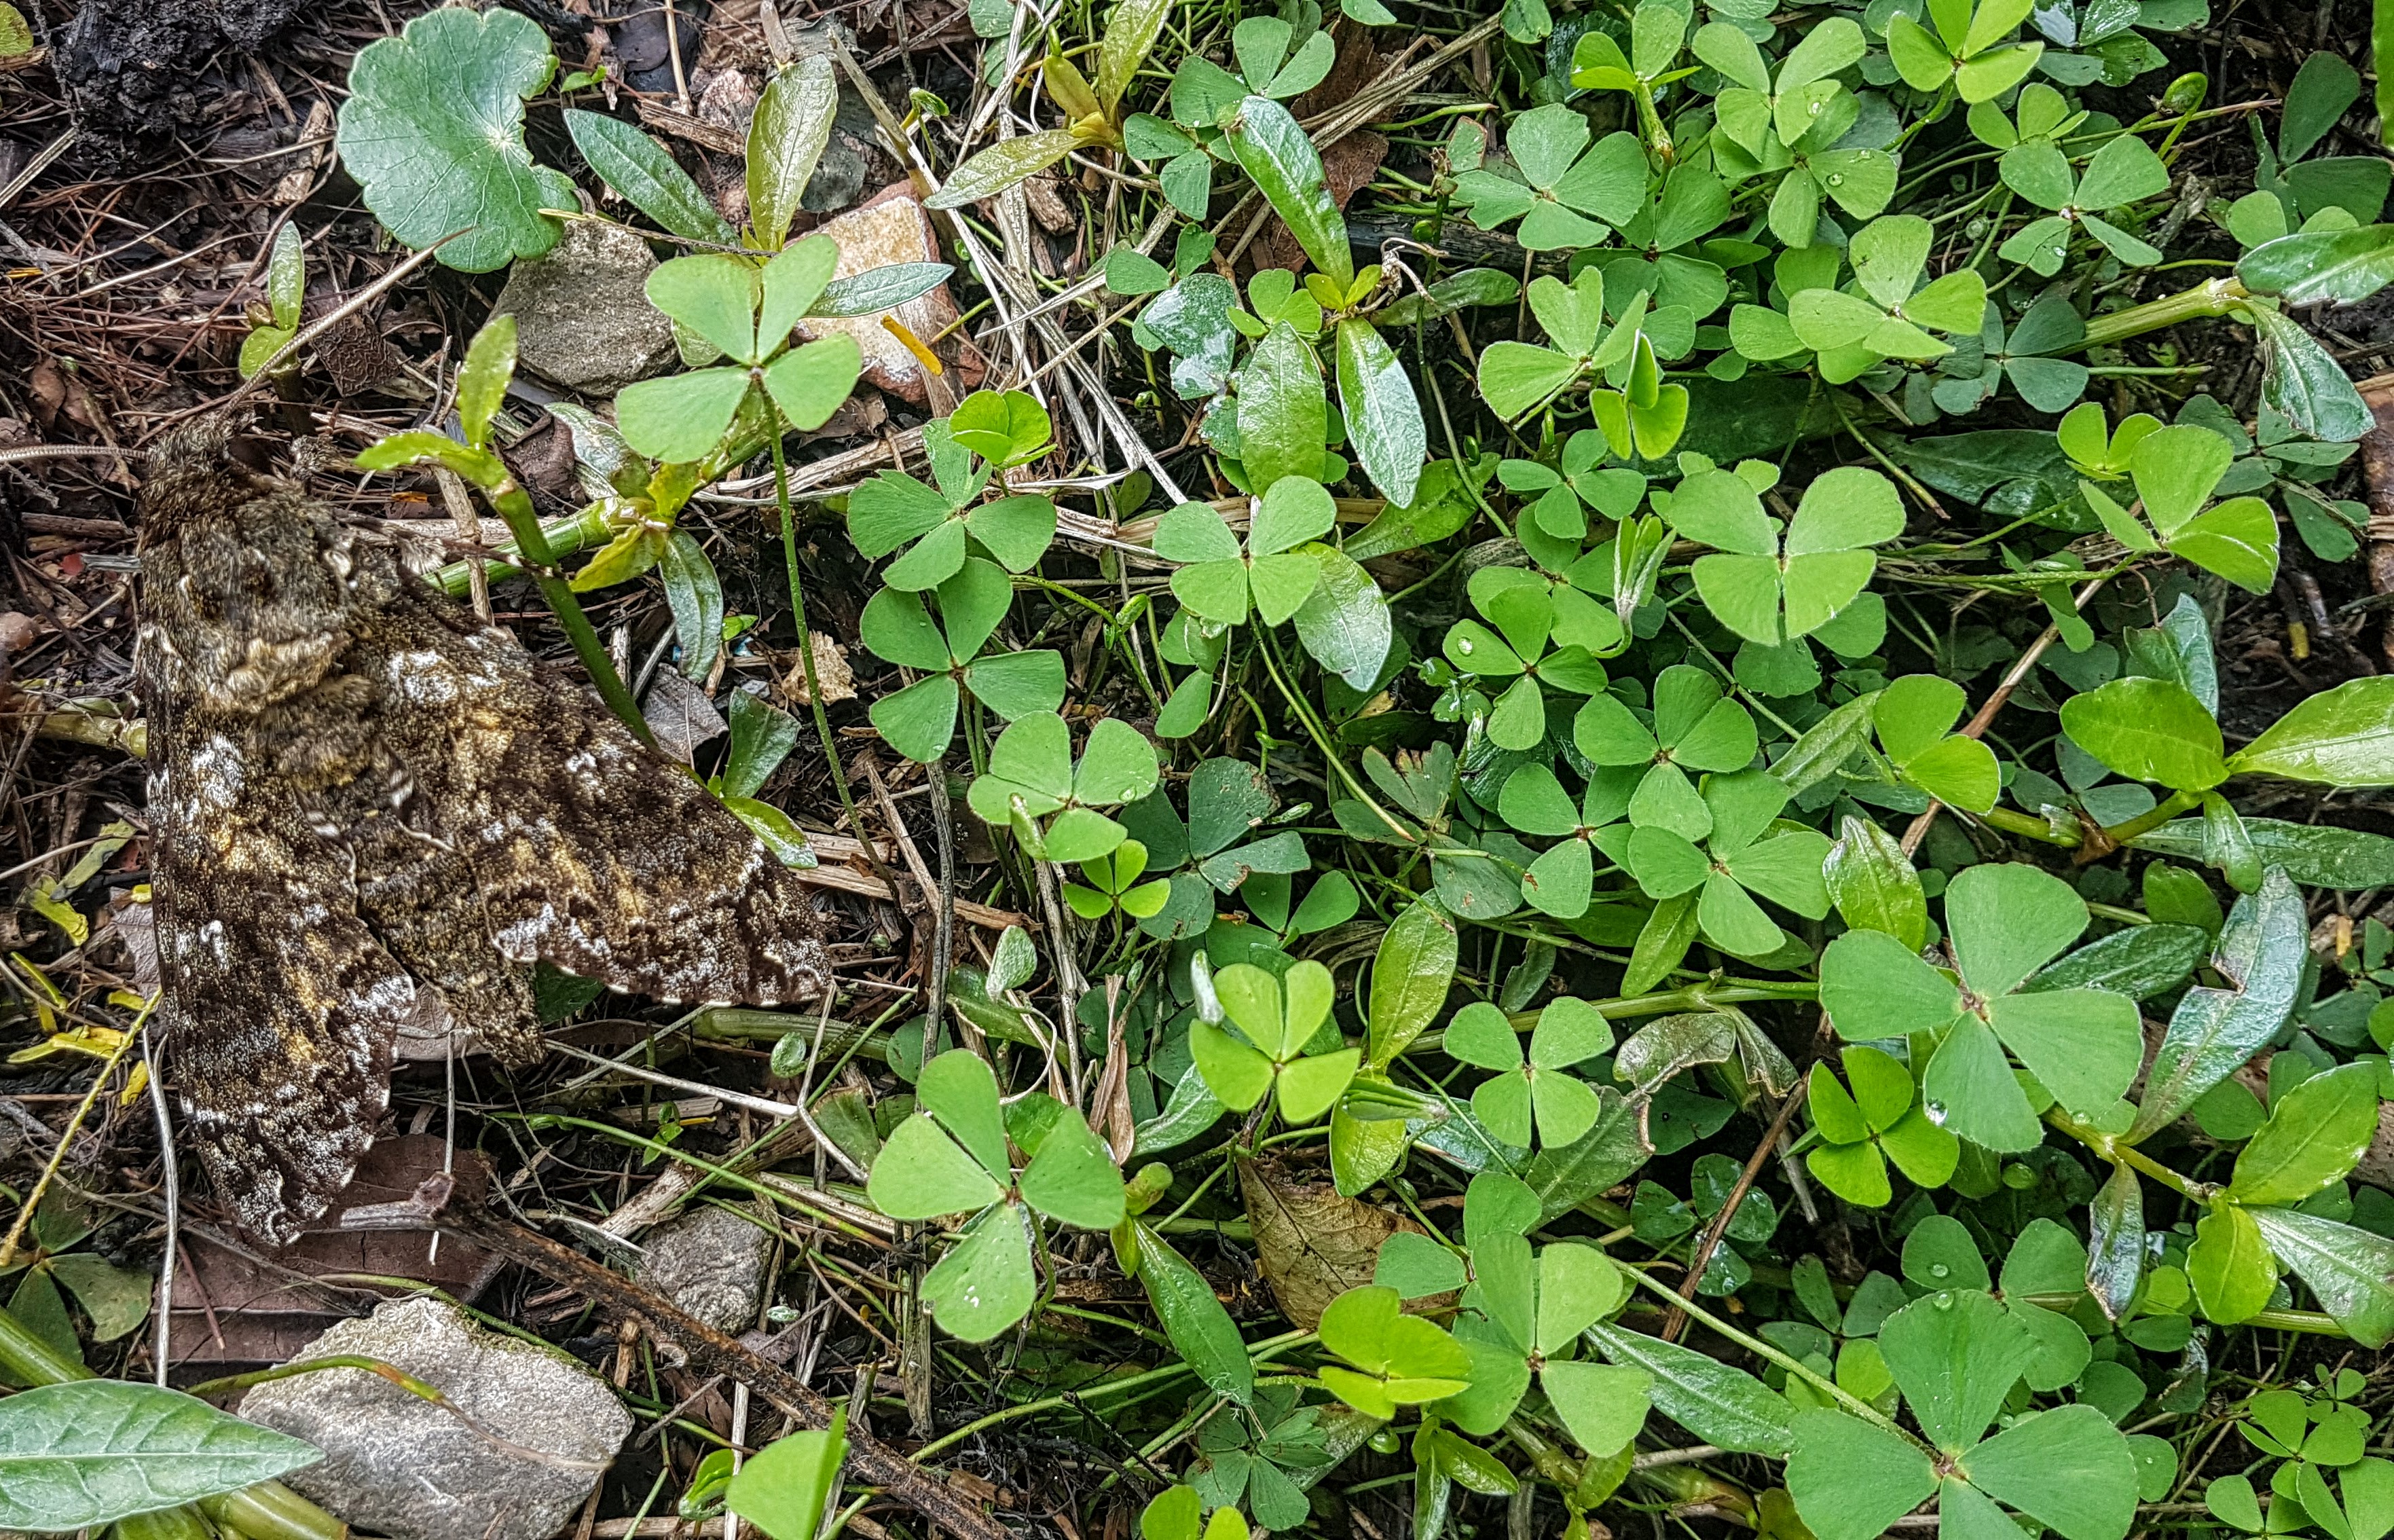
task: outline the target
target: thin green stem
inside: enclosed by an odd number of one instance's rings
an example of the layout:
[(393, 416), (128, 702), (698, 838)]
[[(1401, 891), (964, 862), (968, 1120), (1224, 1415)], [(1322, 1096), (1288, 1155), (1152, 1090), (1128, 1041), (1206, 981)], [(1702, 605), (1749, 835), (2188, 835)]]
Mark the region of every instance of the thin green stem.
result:
[(2034, 839), (2066, 849), (2075, 848), (2080, 842), (2074, 830), (2058, 830), (2042, 819), (2013, 809), (1995, 807), (1970, 815), (1990, 826), (2019, 837)]
[[(572, 554), (589, 546), (603, 544), (615, 533), (606, 515), (605, 504), (594, 503), (574, 514), (543, 523), (541, 528), (553, 558)], [(452, 599), (464, 599), (470, 593), (472, 560), (458, 560), (444, 565), (432, 574), (432, 583)], [(484, 559), (486, 576), (494, 582), (523, 574), (521, 569), (501, 560)], [(493, 548), (501, 557), (521, 556), (521, 546), (512, 537)]]
[(1370, 796), (1332, 746), (1326, 728), (1316, 720), (1308, 704), (1283, 676), (1269, 630), (1259, 625), (1255, 630), (1268, 671), (1327, 762), (1355, 796), (1407, 846), (1415, 843), (1414, 836)]
[(643, 744), (654, 746), (653, 735), (565, 577), (558, 571), (555, 556), (527, 493), (512, 477), (485, 492), (526, 559), (538, 587), (603, 701)]
[(2194, 1202), (2206, 1204), (2218, 1189), (2186, 1177), (2167, 1167), (2119, 1139), (2079, 1121), (2058, 1106), (2047, 1110), (2044, 1121), (2085, 1144), (2091, 1152), (2110, 1162), (2125, 1165)]
[(809, 702), (836, 795), (842, 806), (848, 829), (871, 852), (874, 849), (857, 811), (828, 718), (817, 673), (813, 638), (806, 617), (799, 567), (795, 515), (791, 500), (783, 436), (778, 425), (770, 439), (776, 503), (785, 562), (786, 581)]
[(2065, 352), (2073, 352), (2106, 346), (2186, 321), (2224, 316), (2249, 300), (2249, 292), (2232, 275), (2209, 280), (2188, 290), (2120, 311), (2088, 318), (2085, 336)]
[(1878, 1410), (1798, 1360), (1759, 1338), (1749, 1335), (1685, 1298), (1677, 1292), (1636, 1268), (1623, 1268), (1623, 1271), (1638, 1286), (1650, 1290), (1717, 1334), (1794, 1375), (1831, 1398), (1850, 1414), (1926, 1450), (1927, 1446)]
[(2105, 837), (2114, 845), (2124, 845), (2198, 806), (2201, 800), (2199, 794), (2181, 790), (2174, 793), (2146, 813), (2104, 830)]
[[(1108, 1381), (1085, 1390), (1062, 1393), (1007, 1407), (983, 1416), (919, 1447), (909, 1457), (917, 1463), (925, 1462), (941, 1451), (1000, 1424), (1025, 1415), (1070, 1407), (1103, 1396), (1112, 1396), (1195, 1371), (1183, 1361), (1129, 1377)], [(1315, 1332), (1291, 1332), (1247, 1345), (1250, 1362), (1259, 1363), (1269, 1357), (1316, 1341)]]

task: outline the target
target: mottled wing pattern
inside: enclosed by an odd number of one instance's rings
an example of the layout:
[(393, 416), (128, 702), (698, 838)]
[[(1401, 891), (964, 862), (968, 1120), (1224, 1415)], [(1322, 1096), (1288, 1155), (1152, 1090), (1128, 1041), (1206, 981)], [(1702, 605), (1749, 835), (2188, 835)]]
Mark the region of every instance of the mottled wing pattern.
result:
[(321, 1212), (349, 1178), (387, 1105), (392, 1041), (415, 1005), (415, 985), (359, 915), (346, 863), (331, 861), (274, 778), (256, 773), (234, 735), (187, 720), (151, 737), (157, 760), (149, 782), (164, 1028), (188, 1114), (184, 1131), (217, 1191), (243, 1228), (280, 1244)]
[(506, 959), (492, 942), (493, 926), (464, 849), (418, 825), (430, 821), (411, 806), (384, 814), (357, 827), (345, 837), (354, 858), (358, 908), (375, 934), (458, 1027), (470, 1033), (474, 1042), (515, 1068), (536, 1062), (545, 1052), (529, 967)]
[(443, 836), (467, 853), (499, 952), (669, 1002), (778, 1004), (816, 995), (829, 981), (819, 917), (802, 888), (754, 834), (690, 775), (633, 738), (579, 683), (537, 665), (503, 633), (462, 628), (462, 612), (428, 595), (401, 601), (368, 638), (385, 676), (384, 707), (403, 729), (392, 731)]
[(207, 423), (161, 442), (143, 500), (143, 671), (154, 764), (151, 793), (164, 1024), (192, 1144), (243, 1228), (278, 1242), (323, 1210), (368, 1145), (386, 1105), (394, 1039), (404, 1025), (447, 1017), (519, 1062), (540, 1051), (527, 964), (536, 961), (668, 1001), (777, 1003), (816, 994), (830, 980), (815, 911), (786, 870), (702, 786), (631, 737), (592, 696), (434, 592), (387, 538), (283, 484), (253, 478), (224, 463), (225, 427)]

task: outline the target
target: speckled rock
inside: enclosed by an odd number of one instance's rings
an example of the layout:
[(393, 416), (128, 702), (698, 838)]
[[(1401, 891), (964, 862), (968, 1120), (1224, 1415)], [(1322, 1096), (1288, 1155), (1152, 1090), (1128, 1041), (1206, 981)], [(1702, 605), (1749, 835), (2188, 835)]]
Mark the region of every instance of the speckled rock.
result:
[(685, 1312), (718, 1330), (736, 1336), (755, 1326), (763, 1291), (770, 1236), (755, 1223), (733, 1211), (704, 1204), (660, 1226), (643, 1240), (646, 1256), (639, 1268), (639, 1280)]
[(645, 240), (623, 227), (593, 220), (572, 220), (556, 246), (543, 257), (516, 262), (494, 309), (518, 317), (520, 362), (524, 367), (557, 385), (593, 395), (610, 396), (625, 385), (667, 371), (678, 362), (671, 322), (647, 301), (643, 286), (657, 262)]
[(369, 1317), (337, 1323), (296, 1357), (359, 1355), (386, 1361), (438, 1388), (483, 1430), (364, 1370), (331, 1369), (257, 1386), (243, 1398), (239, 1415), (316, 1444), (326, 1458), (286, 1478), (286, 1482), (352, 1525), (404, 1540), (546, 1540), (572, 1520), (633, 1427), (611, 1387), (579, 1363), (546, 1349), (486, 1332), (452, 1306), (428, 1297), (384, 1304)]

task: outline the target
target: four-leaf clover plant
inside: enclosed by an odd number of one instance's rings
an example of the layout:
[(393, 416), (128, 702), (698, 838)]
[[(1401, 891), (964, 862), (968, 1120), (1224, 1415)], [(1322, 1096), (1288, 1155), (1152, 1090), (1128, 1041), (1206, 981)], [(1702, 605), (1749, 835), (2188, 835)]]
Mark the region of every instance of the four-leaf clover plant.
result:
[(1297, 476), (1281, 476), (1251, 506), (1249, 529), (1243, 543), (1220, 513), (1203, 504), (1184, 504), (1165, 513), (1155, 529), (1155, 554), (1180, 564), (1171, 575), (1171, 589), (1183, 604), (1206, 619), (1227, 626), (1244, 624), (1251, 610), (1268, 625), (1277, 626), (1291, 619), (1322, 582), (1322, 560), (1295, 548), (1330, 533), (1335, 522), (1335, 503), (1320, 483)]
[(788, 348), (791, 332), (822, 295), (840, 259), (835, 241), (818, 234), (792, 244), (760, 267), (749, 258), (725, 253), (677, 257), (658, 265), (645, 283), (648, 299), (696, 342), (700, 354), (726, 356), (733, 362), (642, 381), (623, 388), (615, 401), (618, 429), (632, 449), (657, 461), (697, 462), (716, 448), (743, 406), (761, 389), (795, 428), (820, 428), (846, 400), (862, 365), (856, 339), (843, 333)]
[[(925, 1063), (916, 1086), (917, 1113), (902, 1120), (877, 1154), (868, 1178), (867, 1196), (878, 1211), (892, 1218), (919, 1221), (972, 1212), (955, 1244), (921, 1281), (922, 1298), (942, 1328), (967, 1341), (987, 1341), (1018, 1323), (1035, 1301), (1036, 1286), (1032, 1252), (1033, 1213), (1083, 1229), (1105, 1231), (1121, 1221), (1126, 1210), (1123, 1181), (1108, 1148), (1075, 1112), (1037, 1092), (1001, 1110), (997, 1083), (988, 1063), (970, 1050), (958, 1047)], [(1009, 1143), (1031, 1158), (1018, 1174)]]
[(1758, 895), (1809, 919), (1823, 918), (1831, 906), (1822, 871), (1832, 848), (1827, 836), (1811, 828), (1777, 822), (1790, 796), (1784, 783), (1764, 770), (1708, 776), (1694, 809), (1702, 816), (1675, 826), (1649, 823), (1607, 830), (1598, 837), (1650, 897), (1661, 902), (1696, 893), (1695, 919), (1703, 934), (1724, 951), (1745, 958), (1768, 955), (1784, 943), (1786, 936), (1754, 900)]
[(2006, 1059), (2006, 1049), (2070, 1114), (2097, 1121), (2109, 1119), (2142, 1063), (2143, 1037), (2134, 999), (2093, 986), (2022, 993), (2019, 986), (2076, 941), (2089, 921), (2085, 901), (2063, 880), (2026, 863), (1972, 865), (1955, 876), (1945, 892), (1945, 924), (1955, 968), (1950, 976), (1885, 932), (1854, 929), (1832, 941), (1821, 962), (1821, 1003), (1844, 1040), (1862, 1043), (1925, 1033), (1938, 1039), (1922, 1080), (1928, 1113), (1951, 1132), (1997, 1152), (2025, 1152), (2042, 1141), (2036, 1105)]
[(1785, 1479), (1798, 1513), (1819, 1540), (1872, 1540), (1925, 1500), (1937, 1496), (1941, 1540), (2009, 1535), (2019, 1527), (2003, 1510), (2006, 1506), (2072, 1540), (2123, 1540), (2134, 1517), (2139, 1487), (2137, 1459), (2124, 1435), (2102, 1411), (2085, 1402), (2026, 1414), (1989, 1439), (1983, 1436), (2039, 1353), (2036, 1337), (1986, 1292), (1952, 1288), (1916, 1300), (1888, 1317), (1877, 1335), (1880, 1351), (1926, 1441), (1913, 1439), (1884, 1419), (1867, 1422), (1844, 1411), (1816, 1410), (1797, 1413)]
[(919, 762), (932, 763), (947, 752), (966, 691), (1006, 721), (1053, 711), (1062, 703), (1067, 682), (1062, 655), (1050, 649), (982, 652), (1012, 602), (1012, 582), (994, 563), (974, 556), (931, 591), (940, 610), (936, 620), (925, 604), (925, 594), (893, 586), (877, 591), (862, 611), (859, 630), (863, 645), (876, 656), (927, 676), (874, 701), (869, 713), (874, 726), (895, 750)]
[[(1076, 767), (1072, 757), (1069, 727), (1055, 712), (1038, 712), (1016, 721), (1002, 733), (991, 752), (988, 772), (973, 780), (967, 797), (973, 809), (986, 823), (1011, 826), (1026, 849), (1039, 858), (1059, 862), (1094, 860), (1113, 850), (1126, 837), (1123, 826), (1096, 809), (1141, 799), (1154, 789), (1161, 774), (1153, 744), (1117, 717), (1101, 719), (1092, 729)], [(1056, 814), (1043, 834), (1032, 821)]]
[(1335, 988), (1328, 968), (1309, 959), (1294, 964), (1281, 978), (1253, 964), (1234, 963), (1212, 974), (1212, 988), (1224, 1014), (1243, 1038), (1201, 1017), (1190, 1025), (1190, 1046), (1194, 1060), (1214, 1094), (1230, 1110), (1247, 1112), (1270, 1094), (1283, 1121), (1303, 1125), (1327, 1112), (1352, 1078), (1361, 1061), (1361, 1049), (1344, 1046), (1309, 1056), (1306, 1047), (1329, 1020)]
[[(2124, 457), (2138, 499), (2135, 507), (2125, 508), (2094, 481), (2081, 481), (2081, 494), (2113, 537), (2134, 553), (2168, 551), (2256, 594), (2268, 594), (2277, 578), (2280, 536), (2276, 514), (2263, 498), (2246, 494), (2210, 505), (2211, 496), (2230, 468), (2235, 451), (2226, 439), (2207, 428), (2183, 424), (2143, 430)], [(2057, 432), (2072, 459), (2082, 462), (2102, 438), (2102, 409), (2091, 401), (2070, 413)], [(2118, 437), (2126, 435), (2138, 418), (2124, 421), (2104, 458), (2118, 456)]]
[(1953, 1177), (1961, 1154), (1958, 1138), (1927, 1114), (1919, 1100), (1910, 1069), (1874, 1046), (1851, 1046), (1841, 1056), (1850, 1091), (1837, 1080), (1825, 1060), (1816, 1061), (1810, 1073), (1808, 1104), (1820, 1142), (1806, 1153), (1807, 1166), (1819, 1180), (1846, 1201), (1868, 1207), (1883, 1207), (1893, 1199), (1886, 1167), (1888, 1161), (1923, 1190), (1941, 1187)]
[(1570, 1068), (1610, 1049), (1614, 1043), (1611, 1025), (1599, 1009), (1585, 1001), (1565, 996), (1549, 1003), (1540, 1013), (1526, 1051), (1504, 1010), (1483, 1000), (1464, 1007), (1450, 1022), (1442, 1044), (1446, 1052), (1459, 1061), (1499, 1072), (1474, 1089), (1473, 1111), (1493, 1137), (1509, 1146), (1530, 1148), (1533, 1125), (1538, 1142), (1550, 1149), (1569, 1145), (1584, 1136), (1598, 1118), (1601, 1103), (1593, 1086), (1569, 1072)]
[(1904, 526), (1902, 508), (1893, 484), (1876, 470), (1845, 466), (1825, 472), (1808, 487), (1782, 537), (1775, 521), (1764, 513), (1756, 483), (1775, 484), (1774, 467), (1748, 460), (1733, 470), (1702, 469), (1685, 478), (1662, 511), (1666, 521), (1681, 535), (1715, 548), (1692, 566), (1697, 591), (1714, 615), (1739, 636), (1769, 647), (1808, 635), (1832, 621), (1861, 594), (1876, 569), (1875, 546), (1898, 536)]
[[(884, 470), (856, 489), (849, 498), (848, 520), (851, 538), (862, 555), (874, 559), (912, 545), (882, 573), (888, 587), (914, 592), (934, 587), (956, 574), (975, 545), (1010, 573), (1028, 572), (1049, 548), (1058, 524), (1055, 505), (1044, 496), (1023, 494), (980, 501), (994, 474), (1013, 460), (1008, 452), (1029, 437), (1045, 445), (1046, 415), (1025, 397), (1021, 401), (1039, 420), (1001, 417), (1012, 401), (983, 391), (960, 405), (952, 420), (926, 423), (922, 437), (936, 487), (901, 470)], [(977, 410), (982, 401), (994, 400), (994, 408)]]

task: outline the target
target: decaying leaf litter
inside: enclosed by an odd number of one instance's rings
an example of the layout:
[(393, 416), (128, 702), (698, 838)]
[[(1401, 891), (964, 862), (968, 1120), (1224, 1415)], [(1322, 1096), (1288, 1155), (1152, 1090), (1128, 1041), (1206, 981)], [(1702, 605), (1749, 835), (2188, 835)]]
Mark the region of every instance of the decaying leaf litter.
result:
[[(668, 1533), (677, 1525), (954, 1533), (1589, 1532), (1631, 1521), (1845, 1536), (2019, 1515), (2078, 1540), (2178, 1525), (2380, 1536), (2394, 1495), (2368, 1445), (2389, 1295), (2381, 1096), (2383, 681), (2380, 394), (2385, 181), (2353, 14), (1896, 5), (1771, 16), (1743, 7), (1335, 13), (1125, 5), (1102, 17), (879, 4), (809, 15), (766, 4), (654, 7), (0, 10), (0, 234), (11, 248), (1, 447), (99, 451), (0, 467), (10, 532), (10, 1061), (0, 1122), (12, 1217), (0, 1373), (38, 1390), (0, 1402), (0, 1455), (148, 1471), (134, 1507), (0, 1507), (0, 1520), (329, 1535), (328, 1509), (381, 1533)], [(338, 1215), (269, 1255), (161, 1162), (142, 1032), (157, 991), (129, 517), (147, 446), (249, 378), (272, 462), (324, 501), (443, 545), (441, 585), (543, 652), (638, 691), (637, 720), (822, 902), (840, 989), (825, 1011), (673, 1010), (541, 975), (555, 1051), (529, 1073), (402, 1033), (394, 1107)], [(431, 1289), (523, 1342), (631, 1429), (578, 1454), (476, 1379), (473, 1335), (436, 1369), (388, 1305)], [(59, 1443), (156, 1373), (270, 1427), (198, 1422), (242, 1447), (204, 1470)], [(522, 1462), (498, 1507), (378, 1505), (372, 1424), (387, 1455)], [(578, 600), (508, 580), (535, 512)], [(249, 1380), (336, 1323), (353, 1368)]]

